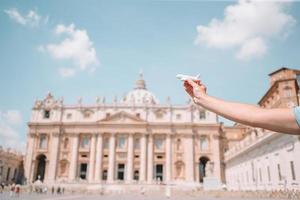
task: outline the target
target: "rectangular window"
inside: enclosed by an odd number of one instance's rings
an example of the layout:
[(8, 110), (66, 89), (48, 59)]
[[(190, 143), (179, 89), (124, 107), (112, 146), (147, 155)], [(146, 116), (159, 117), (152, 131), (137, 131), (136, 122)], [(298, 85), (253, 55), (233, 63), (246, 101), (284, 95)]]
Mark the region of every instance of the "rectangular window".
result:
[(159, 150), (161, 150), (163, 145), (163, 140), (160, 138), (155, 138), (155, 148)]
[(181, 119), (181, 114), (176, 114), (176, 119), (179, 120)]
[(85, 149), (86, 148), (90, 147), (89, 146), (89, 137), (87, 136), (85, 136), (81, 138), (81, 140), (80, 147)]
[(294, 162), (292, 161), (290, 161), (290, 166), (291, 170), (292, 180), (296, 180), (296, 176), (294, 168)]
[(109, 147), (109, 139), (108, 138), (104, 138), (103, 144), (103, 148), (106, 149), (110, 148)]
[(135, 171), (134, 172), (134, 180), (138, 181), (139, 179), (139, 171), (137, 170)]
[(136, 150), (140, 149), (140, 139), (139, 138), (135, 138), (134, 143), (134, 149), (136, 149)]
[(204, 110), (200, 110), (199, 113), (199, 118), (201, 119), (205, 119), (206, 118), (206, 114)]
[(280, 166), (280, 164), (277, 164), (278, 174), (278, 178), (280, 182), (282, 180), (282, 176)]
[(72, 118), (72, 114), (70, 113), (67, 114), (67, 119), (71, 119)]
[(83, 163), (81, 164), (80, 165), (80, 178), (82, 179), (86, 179), (87, 171), (87, 163)]
[(270, 183), (271, 181), (270, 168), (271, 167), (267, 166), (268, 180)]
[(117, 179), (120, 180), (124, 180), (125, 176), (125, 164), (118, 164), (117, 173)]
[(125, 136), (119, 136), (118, 139), (117, 147), (120, 149), (125, 149), (126, 144), (126, 140)]
[(163, 177), (163, 165), (159, 164), (158, 164), (156, 165), (155, 166), (155, 179), (159, 181), (163, 181), (164, 180)]
[(108, 175), (107, 170), (103, 170), (102, 179), (103, 180), (107, 180), (107, 173)]
[(45, 135), (40, 135), (39, 142), (39, 149), (47, 149), (47, 136)]
[(200, 140), (200, 149), (203, 151), (207, 151), (209, 148), (209, 142), (207, 137), (201, 137)]

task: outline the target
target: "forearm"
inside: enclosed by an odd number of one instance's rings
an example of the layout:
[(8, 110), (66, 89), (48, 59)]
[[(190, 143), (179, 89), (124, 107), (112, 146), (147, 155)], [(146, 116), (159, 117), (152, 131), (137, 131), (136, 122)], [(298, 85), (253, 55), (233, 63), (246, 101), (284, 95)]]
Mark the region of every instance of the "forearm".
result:
[(261, 108), (257, 106), (246, 104), (225, 101), (217, 98), (206, 95), (203, 95), (199, 100), (198, 97), (195, 101), (196, 103), (209, 110), (218, 114), (219, 115), (236, 122), (251, 126), (258, 127), (275, 131), (279, 132), (283, 132), (293, 134), (300, 134), (300, 130), (297, 123), (296, 123), (294, 115), (292, 109), (267, 109)]

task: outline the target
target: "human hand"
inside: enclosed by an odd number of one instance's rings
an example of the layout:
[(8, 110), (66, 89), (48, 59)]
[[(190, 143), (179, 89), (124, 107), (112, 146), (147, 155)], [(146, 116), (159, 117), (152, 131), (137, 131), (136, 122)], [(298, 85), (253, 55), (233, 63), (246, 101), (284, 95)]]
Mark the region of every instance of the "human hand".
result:
[(198, 101), (199, 100), (204, 96), (206, 95), (206, 86), (201, 83), (201, 80), (187, 80), (183, 82), (185, 83), (184, 84), (185, 90), (192, 98), (195, 102), (195, 97)]

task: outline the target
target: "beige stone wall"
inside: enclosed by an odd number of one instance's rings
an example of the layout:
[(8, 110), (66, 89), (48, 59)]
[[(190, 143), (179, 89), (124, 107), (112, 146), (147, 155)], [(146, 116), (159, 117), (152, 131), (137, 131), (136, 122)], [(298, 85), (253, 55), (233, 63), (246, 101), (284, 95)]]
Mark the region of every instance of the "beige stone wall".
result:
[(3, 149), (0, 145), (0, 183), (10, 183), (15, 182), (15, 180), (17, 177), (19, 173), (23, 173), (20, 168), (21, 163), (23, 160), (23, 155), (11, 149)]

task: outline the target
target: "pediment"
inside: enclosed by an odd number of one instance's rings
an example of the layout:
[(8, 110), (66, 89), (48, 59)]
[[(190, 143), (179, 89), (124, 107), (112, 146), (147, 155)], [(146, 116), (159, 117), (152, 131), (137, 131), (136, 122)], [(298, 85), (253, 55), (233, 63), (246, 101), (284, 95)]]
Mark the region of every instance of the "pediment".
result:
[(110, 116), (104, 118), (98, 121), (99, 122), (111, 122), (128, 123), (134, 123), (145, 122), (145, 121), (136, 116), (126, 112), (122, 111), (117, 113), (116, 113)]

